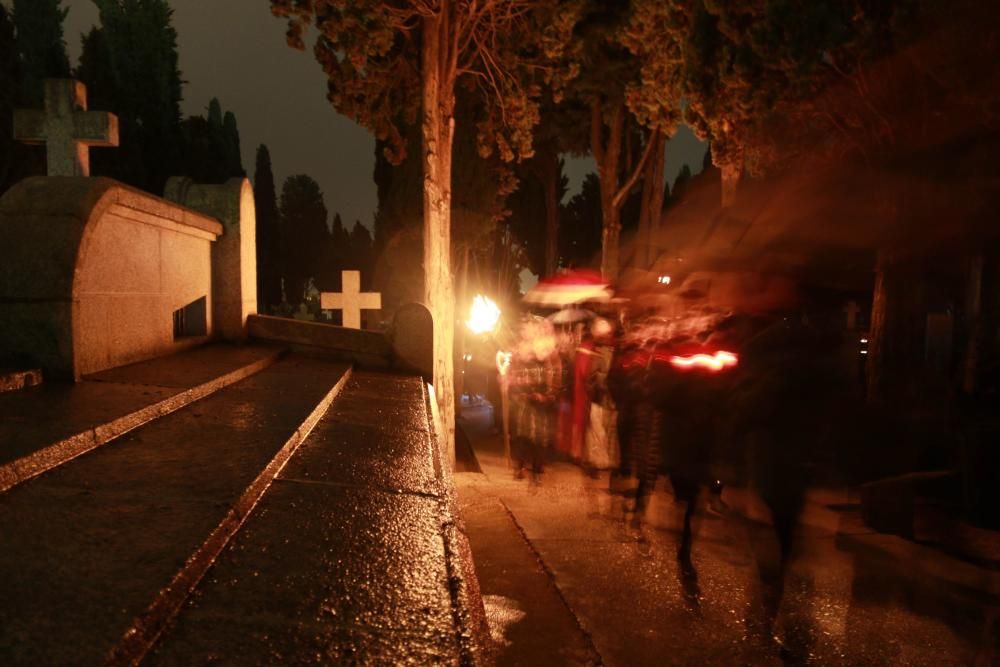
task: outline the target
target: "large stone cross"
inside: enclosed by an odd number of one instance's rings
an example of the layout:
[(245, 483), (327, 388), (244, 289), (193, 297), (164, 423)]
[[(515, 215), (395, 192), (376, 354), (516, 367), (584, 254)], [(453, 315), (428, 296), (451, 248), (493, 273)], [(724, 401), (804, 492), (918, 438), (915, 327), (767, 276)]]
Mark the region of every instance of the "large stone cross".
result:
[(87, 111), (86, 86), (78, 81), (67, 79), (45, 79), (44, 84), (45, 110), (15, 110), (14, 115), (14, 139), (31, 144), (45, 144), (47, 153), (47, 172), (49, 176), (90, 176), (89, 151), (90, 146), (117, 146), (119, 142), (118, 120), (115, 115), (107, 112)]
[(342, 272), (342, 293), (321, 292), (321, 309), (343, 310), (343, 326), (348, 328), (361, 329), (361, 310), (374, 310), (381, 309), (381, 293), (360, 293), (360, 271), (346, 270)]

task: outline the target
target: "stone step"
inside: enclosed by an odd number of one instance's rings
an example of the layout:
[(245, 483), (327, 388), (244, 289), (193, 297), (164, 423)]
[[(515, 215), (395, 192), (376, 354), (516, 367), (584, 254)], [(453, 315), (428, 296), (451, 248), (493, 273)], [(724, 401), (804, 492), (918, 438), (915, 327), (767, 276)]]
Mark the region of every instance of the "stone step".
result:
[(486, 627), (467, 541), (458, 523), (451, 481), (429, 423), (426, 389), (418, 379), (358, 372), (278, 477), (232, 542), (228, 545), (144, 664), (160, 665), (221, 664), (484, 664)]
[(43, 378), (41, 369), (7, 370), (0, 368), (0, 393), (20, 390), (42, 384)]
[(227, 388), (123, 435), (114, 442), (0, 495), (0, 582), (0, 651), (5, 665), (96, 664), (106, 660), (128, 631), (136, 629), (138, 617), (152, 627), (165, 616), (162, 609), (182, 600), (247, 515), (270, 481), (329, 405), (349, 368), (341, 364), (290, 357)]
[(266, 368), (275, 362), (284, 351), (284, 347), (260, 344), (239, 346), (214, 343), (165, 357), (129, 365), (88, 376), (80, 383), (50, 383), (17, 392), (0, 394), (0, 493), (106, 443), (139, 426), (207, 396)]

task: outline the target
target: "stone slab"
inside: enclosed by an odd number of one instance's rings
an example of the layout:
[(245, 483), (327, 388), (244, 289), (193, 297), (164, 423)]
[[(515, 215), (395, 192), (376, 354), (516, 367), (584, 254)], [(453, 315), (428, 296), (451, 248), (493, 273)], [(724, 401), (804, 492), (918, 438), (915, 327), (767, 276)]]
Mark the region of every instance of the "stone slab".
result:
[(103, 662), (131, 625), (132, 619), (144, 613), (222, 522), (276, 454), (300, 434), (304, 424), (345, 371), (345, 366), (290, 358), (242, 382), (128, 434), (113, 443), (0, 496), (0, 534), (5, 536), (0, 558), (0, 581), (4, 581), (4, 595), (0, 596), (0, 651), (6, 664), (92, 664)]
[(272, 341), (293, 346), (294, 350), (357, 364), (366, 368), (384, 369), (390, 367), (392, 359), (392, 348), (386, 336), (380, 332), (345, 328), (329, 324), (297, 320), (254, 314), (247, 317), (249, 336), (257, 341)]
[(212, 345), (88, 376), (86, 381), (74, 384), (53, 383), (10, 394), (0, 394), (0, 492), (105, 443), (135, 427), (175, 410), (271, 365), (282, 352), (281, 348), (260, 345), (239, 347), (220, 345)]

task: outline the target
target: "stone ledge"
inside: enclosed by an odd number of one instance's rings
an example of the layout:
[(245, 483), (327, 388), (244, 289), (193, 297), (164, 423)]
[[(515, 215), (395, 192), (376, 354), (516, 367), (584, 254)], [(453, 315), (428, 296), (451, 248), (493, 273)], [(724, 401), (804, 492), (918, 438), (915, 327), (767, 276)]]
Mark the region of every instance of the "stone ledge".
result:
[(326, 357), (337, 360), (353, 362), (365, 368), (388, 368), (392, 365), (393, 355), (389, 340), (383, 333), (373, 331), (350, 329), (329, 324), (253, 314), (248, 317), (249, 336), (254, 339), (275, 341), (292, 345), (294, 351)]

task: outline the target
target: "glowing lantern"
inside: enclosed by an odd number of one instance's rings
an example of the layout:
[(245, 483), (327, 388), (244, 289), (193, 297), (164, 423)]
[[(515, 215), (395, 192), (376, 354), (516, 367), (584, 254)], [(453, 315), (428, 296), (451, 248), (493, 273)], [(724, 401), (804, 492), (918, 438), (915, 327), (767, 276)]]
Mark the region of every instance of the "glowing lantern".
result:
[(501, 376), (505, 376), (510, 366), (513, 353), (501, 351), (496, 352), (496, 366)]
[(469, 318), (466, 322), (467, 327), (475, 334), (482, 334), (491, 332), (495, 330), (499, 321), (501, 312), (498, 306), (490, 299), (482, 295), (477, 295), (474, 299), (470, 310), (470, 314)]

